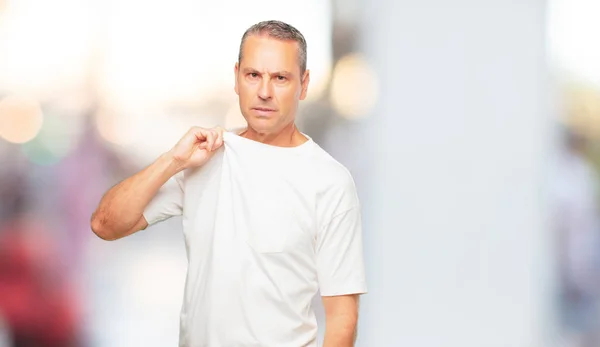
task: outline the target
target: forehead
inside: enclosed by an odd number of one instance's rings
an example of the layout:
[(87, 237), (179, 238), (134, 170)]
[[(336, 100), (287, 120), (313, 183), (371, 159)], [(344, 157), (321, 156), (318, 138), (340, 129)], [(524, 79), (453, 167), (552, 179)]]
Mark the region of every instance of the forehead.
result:
[(242, 60), (239, 64), (243, 67), (249, 67), (261, 70), (281, 70), (294, 71), (299, 70), (298, 43), (292, 40), (281, 40), (265, 36), (251, 35), (245, 41), (242, 48), (243, 51)]

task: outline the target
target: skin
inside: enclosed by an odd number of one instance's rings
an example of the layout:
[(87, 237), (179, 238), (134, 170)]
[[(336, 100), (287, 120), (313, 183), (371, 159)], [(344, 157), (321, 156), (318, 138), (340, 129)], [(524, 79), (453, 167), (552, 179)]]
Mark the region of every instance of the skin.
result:
[(244, 44), (242, 60), (234, 66), (235, 80), (235, 91), (239, 98), (241, 112), (248, 124), (248, 129), (241, 135), (250, 139), (272, 145), (286, 147), (294, 147), (308, 140), (295, 127), (295, 122), (299, 101), (305, 99), (310, 78), (310, 71), (301, 72), (298, 62), (298, 44), (293, 41), (282, 41), (263, 36), (249, 36)]
[[(274, 146), (289, 147), (297, 146), (307, 141), (306, 137), (296, 129), (295, 122), (299, 102), (305, 99), (310, 78), (310, 71), (301, 72), (298, 62), (298, 44), (293, 41), (283, 41), (264, 36), (249, 36), (244, 44), (242, 61), (235, 64), (235, 92), (239, 97), (240, 109), (248, 124), (248, 128), (239, 135), (249, 139)], [(143, 216), (143, 212), (158, 191), (172, 176), (185, 169), (199, 167), (205, 164), (223, 144), (223, 128), (207, 129), (193, 126), (171, 150), (165, 153), (149, 166), (113, 187), (104, 195), (91, 219), (91, 228), (96, 235), (105, 240), (116, 240), (132, 234), (147, 227), (148, 223)], [(326, 315), (326, 327), (324, 347), (350, 347), (354, 345), (358, 315), (358, 295), (341, 295), (322, 297)]]
[(119, 183), (106, 192), (92, 216), (91, 221), (91, 229), (101, 239), (109, 241), (116, 240), (132, 234), (147, 227), (148, 223), (143, 216), (144, 210), (160, 188), (173, 176), (183, 170), (201, 166), (205, 163), (214, 155), (215, 151), (223, 145), (223, 129), (219, 128), (211, 129), (205, 129), (198, 127), (192, 127), (171, 150), (162, 155), (150, 165), (141, 171)]

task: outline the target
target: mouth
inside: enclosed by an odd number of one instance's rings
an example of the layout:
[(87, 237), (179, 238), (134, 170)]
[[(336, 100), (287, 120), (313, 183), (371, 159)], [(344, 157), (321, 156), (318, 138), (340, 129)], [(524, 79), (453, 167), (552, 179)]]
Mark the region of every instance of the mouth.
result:
[(255, 107), (253, 108), (252, 108), (254, 115), (259, 118), (263, 118), (268, 119), (272, 118), (272, 117), (276, 111), (275, 109), (267, 107)]
[(262, 112), (275, 112), (276, 110), (271, 108), (263, 107), (255, 107), (251, 109)]

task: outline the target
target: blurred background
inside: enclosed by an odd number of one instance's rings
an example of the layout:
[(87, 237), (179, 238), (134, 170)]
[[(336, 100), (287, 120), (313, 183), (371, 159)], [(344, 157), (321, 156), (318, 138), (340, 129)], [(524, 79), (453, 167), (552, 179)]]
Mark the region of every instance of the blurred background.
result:
[(176, 346), (186, 266), (180, 219), (176, 218), (121, 240), (108, 243), (95, 237), (88, 226), (91, 214), (105, 190), (145, 166), (171, 147), (191, 125), (236, 127), (244, 125), (233, 89), (233, 69), (243, 31), (260, 20), (279, 19), (296, 26), (307, 38), (311, 84), (297, 121), (300, 128), (352, 171), (363, 206), (366, 259), (370, 293), (362, 298), (358, 346), (438, 346), (559, 347), (600, 346), (600, 230), (597, 186), (600, 157), (600, 8), (598, 0), (485, 0), (368, 0), (211, 0), (0, 0), (0, 346)]

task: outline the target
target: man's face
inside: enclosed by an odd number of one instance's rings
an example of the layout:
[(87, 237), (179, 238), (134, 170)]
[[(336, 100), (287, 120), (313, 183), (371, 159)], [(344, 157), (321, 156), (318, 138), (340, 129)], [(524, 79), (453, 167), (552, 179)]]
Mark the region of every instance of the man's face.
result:
[(305, 99), (309, 78), (308, 70), (301, 76), (298, 55), (298, 44), (293, 41), (283, 41), (264, 36), (252, 36), (247, 37), (244, 43), (242, 61), (235, 65), (235, 73), (236, 77), (235, 90), (239, 97), (241, 112), (251, 128), (260, 133), (269, 134), (277, 133), (286, 126), (294, 122), (299, 101)]

